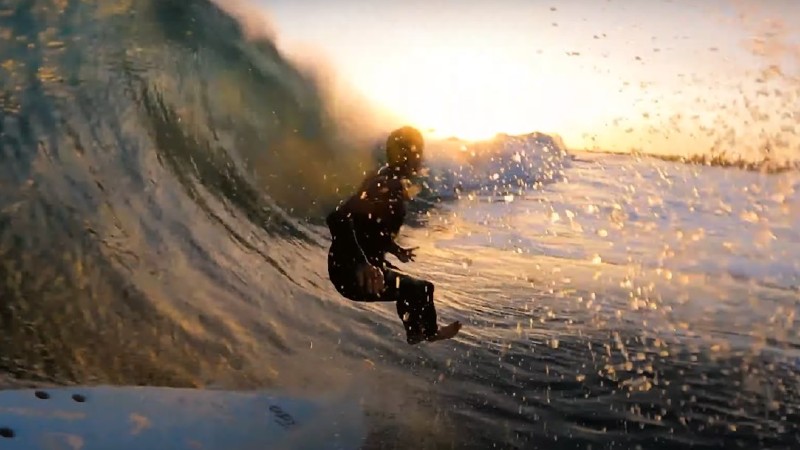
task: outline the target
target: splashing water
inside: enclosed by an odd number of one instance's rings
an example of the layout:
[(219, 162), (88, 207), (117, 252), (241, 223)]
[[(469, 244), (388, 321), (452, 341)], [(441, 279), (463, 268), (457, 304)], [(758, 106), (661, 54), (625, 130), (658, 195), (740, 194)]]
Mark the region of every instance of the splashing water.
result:
[(556, 137), (538, 133), (473, 144), (451, 141), (431, 142), (431, 173), (424, 179), (413, 227), (404, 230), (403, 245), (421, 245), (417, 264), (407, 270), (436, 282), (439, 316), (466, 323), (458, 339), (436, 345), (406, 346), (392, 307), (351, 303), (338, 296), (326, 279), (327, 233), (320, 218), (380, 160), (374, 155), (379, 126), (354, 135), (331, 110), (325, 86), (313, 75), (286, 60), (269, 39), (252, 33), (208, 1), (133, 0), (124, 2), (41, 1), (0, 7), (0, 256), (0, 369), (5, 385), (101, 383), (326, 391), (358, 387), (369, 413), (371, 435), (364, 447), (553, 448), (791, 447), (797, 445), (799, 334), (794, 324), (800, 287), (799, 174), (791, 170), (775, 174), (600, 154), (568, 154)]

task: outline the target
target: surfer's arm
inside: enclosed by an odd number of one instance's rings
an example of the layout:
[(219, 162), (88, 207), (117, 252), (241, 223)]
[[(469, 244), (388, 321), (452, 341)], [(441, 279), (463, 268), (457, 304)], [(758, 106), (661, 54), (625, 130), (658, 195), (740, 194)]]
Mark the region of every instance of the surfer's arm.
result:
[(387, 252), (391, 254), (396, 256), (406, 251), (405, 249), (397, 244), (394, 239), (390, 237), (387, 246)]
[(416, 248), (405, 248), (401, 247), (395, 243), (392, 239), (391, 248), (387, 251), (397, 257), (401, 262), (407, 262), (414, 261)]
[(332, 239), (342, 244), (347, 248), (358, 249), (355, 253), (364, 264), (369, 262), (358, 240), (352, 213), (348, 211), (345, 204), (328, 215), (326, 222), (331, 233)]
[[(387, 201), (404, 202), (409, 199), (407, 188), (407, 184), (404, 179), (395, 178), (387, 180)], [(414, 256), (414, 249), (407, 249), (402, 247), (395, 242), (396, 234), (390, 234), (386, 236), (385, 246), (386, 252), (395, 256), (405, 262), (413, 260)]]
[(352, 203), (347, 202), (328, 216), (326, 221), (331, 232), (332, 239), (341, 243), (346, 255), (351, 255), (358, 263), (354, 275), (361, 289), (368, 294), (375, 295), (385, 290), (385, 282), (383, 272), (377, 267), (371, 264), (358, 240), (356, 229), (356, 221), (352, 209), (347, 207)]

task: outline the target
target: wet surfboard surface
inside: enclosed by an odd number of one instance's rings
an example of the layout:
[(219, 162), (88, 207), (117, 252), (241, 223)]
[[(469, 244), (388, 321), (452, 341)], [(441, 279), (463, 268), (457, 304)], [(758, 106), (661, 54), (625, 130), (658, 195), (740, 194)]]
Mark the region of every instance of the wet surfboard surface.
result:
[(270, 391), (228, 391), (151, 387), (121, 387), (100, 386), (45, 389), (0, 390), (0, 450), (107, 450), (239, 450), (326, 449), (347, 450), (360, 448), (366, 434), (362, 411), (356, 399), (317, 399), (280, 395)]

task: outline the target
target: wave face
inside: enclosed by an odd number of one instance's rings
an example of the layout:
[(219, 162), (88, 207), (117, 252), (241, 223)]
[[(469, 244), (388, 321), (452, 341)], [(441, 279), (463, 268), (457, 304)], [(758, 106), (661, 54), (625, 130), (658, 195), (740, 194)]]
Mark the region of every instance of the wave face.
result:
[[(128, 1), (31, 1), (3, 7), (0, 16), (0, 146), (2, 193), (0, 197), (0, 247), (4, 300), (0, 308), (2, 369), (23, 376), (85, 381), (88, 376), (108, 381), (194, 383), (200, 367), (241, 360), (224, 336), (234, 336), (245, 311), (269, 314), (260, 298), (268, 293), (278, 300), (285, 286), (302, 286), (303, 259), (286, 252), (309, 246), (320, 249), (322, 236), (306, 226), (307, 218), (317, 218), (338, 199), (337, 191), (358, 182), (365, 166), (373, 164), (368, 149), (326, 109), (324, 89), (312, 73), (299, 70), (266, 39), (247, 39), (238, 23), (206, 0)], [(231, 318), (212, 312), (222, 307)], [(198, 350), (214, 356), (199, 357)]]

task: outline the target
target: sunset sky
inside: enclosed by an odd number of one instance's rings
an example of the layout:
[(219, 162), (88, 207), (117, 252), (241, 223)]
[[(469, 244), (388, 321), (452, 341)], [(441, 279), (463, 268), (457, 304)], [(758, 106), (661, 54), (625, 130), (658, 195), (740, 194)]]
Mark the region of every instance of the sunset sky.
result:
[[(277, 30), (279, 45), (291, 53), (311, 49), (324, 54), (339, 75), (371, 101), (420, 128), (437, 130), (431, 135), (482, 139), (498, 132), (522, 133), (536, 130), (561, 134), (570, 147), (627, 150), (633, 147), (654, 151), (678, 146), (701, 149), (733, 127), (741, 139), (742, 129), (786, 132), (799, 118), (800, 68), (800, 1), (690, 0), (655, 1), (617, 0), (501, 0), (489, 1), (423, 0), (393, 1), (251, 0), (268, 15)], [(755, 83), (761, 70), (772, 65), (774, 78), (766, 84)]]

